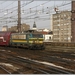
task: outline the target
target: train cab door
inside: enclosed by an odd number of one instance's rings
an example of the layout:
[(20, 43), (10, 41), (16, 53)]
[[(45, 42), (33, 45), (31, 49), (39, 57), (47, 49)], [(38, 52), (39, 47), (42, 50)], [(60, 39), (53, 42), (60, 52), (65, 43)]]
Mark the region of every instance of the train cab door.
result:
[(27, 44), (29, 44), (29, 34), (25, 34), (28, 36), (26, 36)]
[(30, 39), (31, 37), (32, 39), (32, 34), (30, 33), (31, 34), (27, 34), (27, 42), (29, 45)]

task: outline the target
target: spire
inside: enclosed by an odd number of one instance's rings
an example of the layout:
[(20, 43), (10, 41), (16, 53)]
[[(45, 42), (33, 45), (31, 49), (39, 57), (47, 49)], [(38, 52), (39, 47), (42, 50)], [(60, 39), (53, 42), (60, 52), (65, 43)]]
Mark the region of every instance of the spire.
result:
[(33, 30), (37, 30), (35, 21), (34, 20), (33, 29)]
[(33, 28), (36, 28), (36, 25), (34, 20)]

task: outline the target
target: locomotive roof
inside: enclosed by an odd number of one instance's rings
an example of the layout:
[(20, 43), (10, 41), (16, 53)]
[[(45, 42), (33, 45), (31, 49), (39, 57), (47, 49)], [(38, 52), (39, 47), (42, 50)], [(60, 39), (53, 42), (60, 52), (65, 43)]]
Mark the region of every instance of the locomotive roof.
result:
[(36, 33), (12, 33), (12, 35), (17, 34), (43, 34), (39, 32), (34, 32)]

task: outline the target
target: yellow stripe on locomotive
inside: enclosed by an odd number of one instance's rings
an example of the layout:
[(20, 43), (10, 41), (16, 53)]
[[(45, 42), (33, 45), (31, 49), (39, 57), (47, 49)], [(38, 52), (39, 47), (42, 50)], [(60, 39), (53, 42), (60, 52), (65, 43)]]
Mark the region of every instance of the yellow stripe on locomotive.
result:
[[(31, 39), (33, 40), (29, 39), (29, 43), (43, 43), (43, 39), (41, 40), (39, 39), (38, 41), (37, 39), (35, 40)], [(27, 43), (27, 40), (12, 40), (12, 42), (16, 42), (16, 43), (18, 42), (21, 43), (19, 42), (23, 43)]]
[(12, 40), (12, 42), (20, 42), (23, 43), (21, 42), (25, 43), (23, 42), (27, 43), (27, 40)]

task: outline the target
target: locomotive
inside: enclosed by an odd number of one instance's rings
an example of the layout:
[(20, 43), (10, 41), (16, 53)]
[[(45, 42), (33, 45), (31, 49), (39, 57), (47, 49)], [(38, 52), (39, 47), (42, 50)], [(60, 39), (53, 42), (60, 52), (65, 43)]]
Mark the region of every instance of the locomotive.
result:
[(0, 32), (0, 45), (3, 46), (9, 46), (22, 47), (30, 49), (45, 49), (45, 47), (43, 41), (43, 34), (39, 33), (19, 33), (5, 32)]

